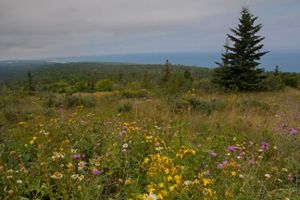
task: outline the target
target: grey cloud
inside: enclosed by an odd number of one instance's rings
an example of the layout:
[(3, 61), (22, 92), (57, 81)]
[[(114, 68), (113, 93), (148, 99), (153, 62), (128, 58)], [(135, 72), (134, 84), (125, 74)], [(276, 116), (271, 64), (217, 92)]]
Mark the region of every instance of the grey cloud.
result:
[[(112, 0), (1, 0), (0, 5), (0, 59), (23, 57), (42, 57), (62, 55), (133, 52), (162, 51), (199, 51), (212, 50), (219, 47), (222, 35), (233, 24), (237, 22), (236, 17), (241, 6), (248, 5), (255, 10), (261, 8), (267, 9), (262, 15), (268, 16), (272, 9), (276, 9), (280, 6), (294, 4), (299, 5), (298, 0), (274, 0), (198, 0)], [(276, 25), (271, 25), (266, 30), (270, 30)], [(266, 23), (272, 23), (271, 19)]]

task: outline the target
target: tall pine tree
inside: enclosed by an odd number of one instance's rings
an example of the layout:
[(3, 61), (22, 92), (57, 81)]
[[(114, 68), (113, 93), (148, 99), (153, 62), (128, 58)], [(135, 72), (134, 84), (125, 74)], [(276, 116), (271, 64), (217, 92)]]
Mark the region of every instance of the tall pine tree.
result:
[(231, 46), (228, 42), (224, 45), (225, 51), (222, 55), (220, 63), (216, 63), (220, 66), (215, 70), (214, 78), (214, 82), (219, 85), (228, 89), (235, 89), (240, 91), (253, 90), (259, 90), (261, 87), (261, 83), (264, 78), (263, 74), (264, 70), (257, 67), (260, 65), (259, 59), (268, 52), (263, 52), (259, 51), (265, 46), (260, 42), (265, 38), (256, 34), (262, 29), (262, 24), (255, 25), (255, 21), (259, 18), (253, 16), (247, 8), (242, 8), (240, 17), (238, 27), (233, 29), (229, 29), (233, 32), (233, 35), (227, 34), (228, 39), (230, 40)]

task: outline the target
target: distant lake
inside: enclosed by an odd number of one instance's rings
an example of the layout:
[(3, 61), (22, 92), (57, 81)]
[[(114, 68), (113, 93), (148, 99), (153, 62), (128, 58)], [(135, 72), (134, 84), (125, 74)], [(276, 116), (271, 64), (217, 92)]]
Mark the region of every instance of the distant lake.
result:
[[(78, 62), (82, 61), (101, 62), (122, 62), (126, 63), (147, 64), (160, 64), (164, 63), (168, 59), (173, 64), (177, 64), (195, 66), (209, 67), (211, 68), (216, 67), (215, 61), (219, 61), (220, 57), (220, 53), (196, 53), (152, 53), (130, 54), (111, 55), (91, 56), (74, 57), (53, 59), (53, 61), (68, 62)], [(274, 70), (275, 66), (278, 64), (280, 71), (291, 72), (300, 72), (300, 52), (287, 53), (271, 52), (262, 57), (260, 68), (261, 67), (267, 70)]]

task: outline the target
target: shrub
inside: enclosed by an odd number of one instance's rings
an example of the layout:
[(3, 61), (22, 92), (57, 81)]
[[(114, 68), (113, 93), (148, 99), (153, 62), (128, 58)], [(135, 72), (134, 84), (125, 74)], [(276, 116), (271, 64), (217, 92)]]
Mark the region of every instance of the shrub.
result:
[(299, 79), (296, 75), (292, 75), (288, 74), (284, 76), (283, 80), (284, 84), (290, 87), (297, 88), (299, 88), (300, 86), (299, 87), (300, 83), (300, 77)]
[(96, 90), (99, 91), (112, 91), (113, 89), (113, 81), (109, 79), (103, 79), (96, 82)]
[(262, 85), (263, 90), (268, 91), (275, 91), (280, 90), (284, 88), (284, 84), (280, 76), (277, 76), (271, 75), (269, 76), (265, 79), (263, 80)]
[(63, 104), (66, 108), (70, 108), (79, 106), (90, 107), (94, 107), (95, 105), (95, 98), (91, 96), (83, 96), (67, 95), (63, 100)]
[(203, 79), (199, 80), (195, 85), (195, 88), (201, 92), (206, 93), (211, 93), (217, 90), (216, 89), (216, 88), (214, 84), (213, 85), (209, 79)]
[(128, 102), (124, 104), (119, 106), (118, 108), (118, 112), (121, 113), (127, 113), (131, 111), (132, 109), (132, 105)]
[(89, 96), (85, 96), (67, 95), (63, 95), (65, 96), (59, 95), (51, 94), (47, 96), (45, 100), (45, 105), (48, 107), (61, 107), (70, 108), (78, 106), (93, 107), (95, 106), (95, 97)]
[(122, 92), (122, 96), (126, 97), (127, 98), (143, 98), (148, 97), (150, 96), (149, 91), (148, 91), (144, 89), (138, 89), (140, 90), (136, 89), (137, 90), (131, 89), (126, 89)]
[(12, 122), (26, 121), (30, 119), (36, 114), (37, 110), (33, 109), (34, 108), (29, 108), (23, 105), (19, 104), (15, 105), (16, 104), (11, 104), (7, 106), (3, 109), (3, 115), (6, 120)]
[(172, 104), (172, 110), (177, 113), (178, 113), (189, 110), (192, 111), (199, 112), (207, 115), (211, 114), (214, 110), (221, 110), (225, 108), (226, 107), (225, 103), (218, 101), (215, 99), (210, 100), (212, 101), (207, 101), (191, 96), (193, 97), (183, 97), (175, 99)]

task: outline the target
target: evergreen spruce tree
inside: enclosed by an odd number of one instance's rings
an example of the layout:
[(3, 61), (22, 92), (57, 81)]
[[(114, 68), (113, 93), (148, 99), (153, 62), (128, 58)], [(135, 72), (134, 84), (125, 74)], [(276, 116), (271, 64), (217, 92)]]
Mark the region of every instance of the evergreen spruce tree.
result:
[(169, 81), (171, 74), (171, 69), (170, 67), (171, 65), (168, 59), (167, 58), (165, 65), (164, 71), (163, 72), (162, 83), (165, 83)]
[(29, 94), (32, 94), (33, 93), (35, 89), (32, 82), (32, 77), (30, 72), (27, 72), (28, 82), (28, 90)]
[(261, 83), (264, 78), (263, 73), (263, 69), (258, 68), (260, 58), (268, 52), (263, 52), (259, 51), (265, 46), (260, 42), (265, 38), (258, 35), (257, 34), (260, 30), (262, 28), (262, 24), (254, 25), (257, 18), (253, 16), (247, 8), (242, 8), (238, 26), (237, 28), (231, 29), (234, 35), (227, 34), (227, 36), (232, 44), (233, 45), (229, 45), (228, 42), (224, 45), (226, 51), (222, 55), (220, 63), (216, 63), (219, 65), (215, 72), (213, 81), (217, 84), (228, 89), (235, 89), (240, 91), (253, 90), (259, 90), (261, 87)]

